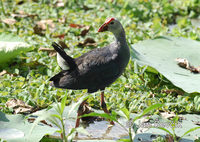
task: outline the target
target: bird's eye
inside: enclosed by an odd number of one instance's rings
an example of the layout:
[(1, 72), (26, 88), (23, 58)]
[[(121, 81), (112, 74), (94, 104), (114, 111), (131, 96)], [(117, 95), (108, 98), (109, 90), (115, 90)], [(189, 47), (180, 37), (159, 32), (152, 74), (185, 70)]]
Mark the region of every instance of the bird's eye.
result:
[(114, 24), (113, 20), (110, 24)]

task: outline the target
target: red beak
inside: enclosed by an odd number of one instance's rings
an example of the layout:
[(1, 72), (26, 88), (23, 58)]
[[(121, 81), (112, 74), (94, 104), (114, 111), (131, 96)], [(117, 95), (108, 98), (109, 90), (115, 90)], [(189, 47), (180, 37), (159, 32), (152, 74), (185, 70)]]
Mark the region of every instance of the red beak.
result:
[(108, 24), (112, 21), (116, 19), (114, 18), (108, 18), (103, 25), (99, 28), (98, 32), (101, 32), (108, 31)]
[(103, 32), (108, 30), (108, 26), (107, 23), (104, 23), (98, 30), (98, 32)]

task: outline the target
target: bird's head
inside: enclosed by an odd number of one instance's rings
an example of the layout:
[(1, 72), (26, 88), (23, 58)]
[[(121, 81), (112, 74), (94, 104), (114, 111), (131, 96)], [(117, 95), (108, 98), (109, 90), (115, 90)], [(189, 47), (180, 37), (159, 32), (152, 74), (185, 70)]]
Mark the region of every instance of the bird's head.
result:
[(103, 25), (99, 28), (98, 32), (111, 31), (109, 32), (116, 33), (117, 31), (121, 31), (121, 29), (123, 29), (120, 23), (117, 19), (113, 18), (108, 18)]

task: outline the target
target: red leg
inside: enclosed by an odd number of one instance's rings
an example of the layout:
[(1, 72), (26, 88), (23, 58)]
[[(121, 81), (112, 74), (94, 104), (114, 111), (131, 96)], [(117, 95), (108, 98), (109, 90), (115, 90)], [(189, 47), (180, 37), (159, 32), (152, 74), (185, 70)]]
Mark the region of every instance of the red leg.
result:
[[(107, 109), (106, 102), (105, 104), (104, 97), (104, 92), (102, 90), (101, 95), (101, 106), (104, 112), (109, 114), (109, 111)], [(109, 124), (114, 125), (114, 122), (112, 121), (109, 122), (111, 123)]]
[(77, 116), (75, 128), (79, 127), (80, 122), (80, 118), (79, 118), (83, 113), (83, 105), (86, 103), (87, 99), (83, 101), (80, 105), (78, 109), (78, 110), (77, 114), (78, 112)]
[(80, 121), (80, 117), (79, 119), (80, 114), (78, 112), (77, 117), (75, 127), (75, 128), (79, 127)]

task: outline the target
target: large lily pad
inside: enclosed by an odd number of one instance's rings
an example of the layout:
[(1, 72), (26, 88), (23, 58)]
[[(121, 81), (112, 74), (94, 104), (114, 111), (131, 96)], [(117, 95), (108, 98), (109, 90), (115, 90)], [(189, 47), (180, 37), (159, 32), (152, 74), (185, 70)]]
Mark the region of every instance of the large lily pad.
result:
[(163, 75), (169, 80), (176, 86), (180, 88), (189, 93), (200, 92), (200, 74), (196, 74), (186, 69), (182, 68), (178, 66), (176, 61), (174, 60), (177, 58), (184, 58), (188, 60), (190, 64), (196, 67), (200, 66), (200, 42), (184, 38), (168, 37), (160, 37), (150, 40), (146, 40), (134, 45), (131, 47), (132, 51), (132, 59), (140, 64), (147, 65), (155, 69)]
[(10, 115), (0, 112), (0, 139), (3, 139), (9, 142), (9, 141), (18, 142), (33, 142), (40, 141), (44, 135), (51, 134), (53, 134), (57, 129), (46, 126), (39, 125), (35, 126), (33, 130), (31, 131), (30, 131), (33, 125), (26, 120), (24, 116), (20, 114), (14, 115)]
[(24, 40), (14, 35), (10, 34), (6, 34), (0, 33), (0, 62), (1, 64), (11, 60), (13, 58), (17, 56), (21, 51), (25, 51), (30, 50), (30, 45), (25, 42), (24, 41)]

